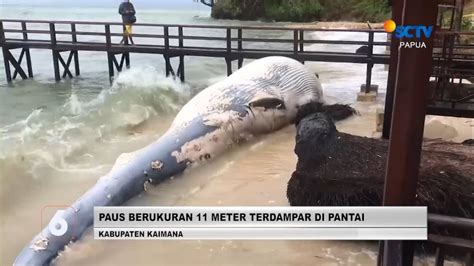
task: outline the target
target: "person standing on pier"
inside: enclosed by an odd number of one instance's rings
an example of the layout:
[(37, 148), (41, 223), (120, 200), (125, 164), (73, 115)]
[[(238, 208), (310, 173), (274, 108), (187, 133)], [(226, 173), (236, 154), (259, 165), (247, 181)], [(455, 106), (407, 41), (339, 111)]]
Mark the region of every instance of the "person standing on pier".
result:
[(122, 20), (125, 26), (124, 31), (124, 35), (122, 41), (120, 42), (121, 44), (125, 42), (126, 45), (127, 43), (128, 38), (133, 45), (134, 43), (132, 37), (132, 24), (136, 22), (135, 9), (133, 5), (130, 1), (131, 0), (125, 0), (120, 4), (119, 9), (119, 13), (122, 17)]

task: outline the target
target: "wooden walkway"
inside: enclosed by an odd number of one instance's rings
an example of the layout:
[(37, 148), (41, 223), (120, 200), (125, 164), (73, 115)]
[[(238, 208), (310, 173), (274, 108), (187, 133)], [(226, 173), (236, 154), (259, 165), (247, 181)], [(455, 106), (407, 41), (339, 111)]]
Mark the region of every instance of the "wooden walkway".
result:
[[(107, 53), (108, 71), (111, 83), (116, 73), (131, 66), (130, 53), (157, 54), (163, 56), (166, 74), (185, 80), (185, 57), (194, 56), (220, 58), (225, 60), (228, 75), (232, 74), (234, 60), (239, 69), (245, 59), (254, 59), (278, 55), (293, 58), (302, 62), (311, 61), (366, 64), (366, 83), (361, 85), (361, 92), (368, 93), (377, 89), (372, 84), (372, 69), (375, 64), (389, 64), (390, 58), (386, 51), (391, 42), (386, 41), (387, 35), (383, 30), (325, 29), (317, 29), (309, 27), (237, 26), (157, 24), (139, 23), (133, 25), (133, 41), (124, 35), (123, 23), (76, 21), (10, 20), (0, 20), (0, 43), (3, 53), (6, 79), (9, 83), (19, 77), (23, 79), (32, 78), (34, 74), (30, 49), (44, 49), (51, 50), (55, 81), (80, 75), (79, 51), (93, 51)], [(461, 33), (451, 33), (441, 38), (433, 53), (434, 66), (433, 75), (436, 79), (436, 91), (440, 95), (434, 104), (428, 107), (429, 113), (442, 115), (465, 116), (467, 110), (474, 117), (474, 108), (471, 102), (472, 94), (458, 99), (445, 99), (443, 92), (449, 88), (445, 83), (452, 83), (454, 78), (474, 78), (474, 61), (474, 44), (459, 44), (454, 41)], [(359, 40), (335, 40), (330, 37), (336, 33), (354, 34)], [(178, 58), (178, 65), (174, 67), (171, 58)], [(367, 38), (360, 40), (360, 36)], [(13, 49), (20, 52), (13, 53)]]
[[(311, 29), (306, 28), (276, 27), (193, 25), (175, 25), (138, 23), (134, 25), (133, 46), (127, 37), (122, 44), (123, 34), (123, 25), (119, 23), (71, 21), (4, 20), (0, 20), (0, 41), (4, 54), (5, 67), (8, 83), (18, 76), (24, 79), (33, 76), (31, 65), (30, 49), (48, 49), (53, 51), (53, 58), (56, 80), (66, 77), (73, 77), (72, 73), (69, 69), (74, 60), (76, 73), (80, 74), (78, 51), (102, 51), (108, 53), (110, 78), (114, 77), (115, 73), (130, 65), (130, 53), (162, 54), (166, 65), (166, 75), (175, 75), (184, 81), (184, 56), (216, 57), (225, 59), (228, 74), (232, 73), (232, 62), (237, 60), (239, 69), (245, 59), (257, 59), (262, 57), (279, 55), (293, 58), (302, 62), (309, 61), (317, 61), (367, 64), (367, 84), (370, 84), (372, 68), (374, 64), (388, 64), (389, 54), (374, 54), (374, 46), (388, 46), (390, 42), (376, 42), (373, 37), (377, 34), (387, 34), (379, 30)], [(347, 41), (324, 39), (317, 40), (308, 38), (309, 34), (314, 32), (352, 32), (365, 33), (368, 39), (364, 41)], [(350, 45), (352, 52), (332, 52), (308, 50), (307, 46), (315, 44), (332, 45)], [(174, 57), (179, 57), (179, 65), (175, 74), (170, 61)], [(14, 49), (24, 49), (23, 55), (16, 59), (10, 51)], [(20, 63), (26, 55), (28, 76)], [(361, 46), (366, 46), (364, 53), (356, 53), (356, 49)], [(270, 45), (281, 47), (280, 49), (259, 49)], [(64, 52), (70, 52), (69, 56), (65, 59), (60, 55)], [(10, 63), (16, 74), (11, 75)], [(259, 37), (276, 35), (280, 37)], [(122, 56), (117, 60), (116, 55)], [(207, 36), (201, 33), (208, 32)], [(29, 37), (34, 34), (36, 38)], [(89, 30), (93, 27), (94, 31)]]

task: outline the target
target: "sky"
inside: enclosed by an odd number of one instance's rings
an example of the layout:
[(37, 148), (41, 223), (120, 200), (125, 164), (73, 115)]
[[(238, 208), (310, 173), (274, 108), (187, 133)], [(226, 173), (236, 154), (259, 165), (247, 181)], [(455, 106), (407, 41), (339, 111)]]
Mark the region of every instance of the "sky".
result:
[[(16, 5), (39, 6), (62, 6), (81, 7), (117, 7), (122, 0), (0, 0), (0, 9), (2, 5)], [(198, 4), (193, 0), (132, 0), (132, 1), (136, 7), (147, 8), (177, 9), (209, 9), (208, 7), (202, 4)]]

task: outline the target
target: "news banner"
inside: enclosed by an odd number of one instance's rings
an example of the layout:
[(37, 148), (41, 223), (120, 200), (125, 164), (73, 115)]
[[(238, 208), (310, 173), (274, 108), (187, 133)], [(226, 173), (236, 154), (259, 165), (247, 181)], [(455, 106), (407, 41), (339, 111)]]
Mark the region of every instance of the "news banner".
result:
[(380, 240), (427, 240), (427, 207), (223, 207), (218, 207), (94, 207), (94, 238), (107, 240), (120, 239), (147, 240), (153, 239), (166, 240), (186, 239), (215, 240), (221, 239), (248, 240), (254, 239), (269, 240)]

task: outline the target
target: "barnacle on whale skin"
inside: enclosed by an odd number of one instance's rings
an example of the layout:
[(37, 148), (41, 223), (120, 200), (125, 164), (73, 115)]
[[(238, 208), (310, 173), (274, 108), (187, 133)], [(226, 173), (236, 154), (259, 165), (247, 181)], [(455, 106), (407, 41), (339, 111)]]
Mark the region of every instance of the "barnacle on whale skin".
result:
[(31, 244), (30, 248), (31, 248), (36, 251), (46, 250), (47, 247), (49, 243), (49, 241), (48, 239), (43, 237), (43, 238), (38, 239), (38, 240)]
[(155, 170), (159, 170), (163, 167), (163, 163), (161, 161), (157, 160), (156, 161), (152, 161), (151, 164), (151, 169)]

